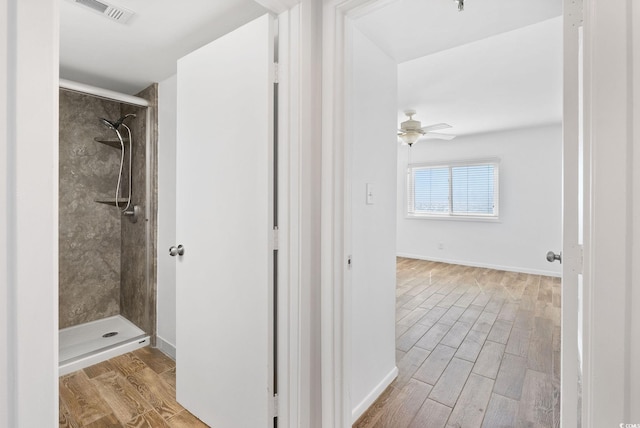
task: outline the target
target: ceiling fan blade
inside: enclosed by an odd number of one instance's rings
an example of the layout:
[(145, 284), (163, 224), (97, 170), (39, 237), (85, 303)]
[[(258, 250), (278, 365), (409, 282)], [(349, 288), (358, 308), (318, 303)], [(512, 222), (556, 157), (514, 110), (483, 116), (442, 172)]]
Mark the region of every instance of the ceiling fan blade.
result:
[(446, 140), (450, 140), (454, 139), (457, 135), (451, 135), (439, 133), (431, 132), (429, 132), (424, 135), (423, 139), (435, 139)]
[(427, 132), (451, 128), (452, 126), (446, 123), (437, 123), (439, 124), (434, 124), (423, 127), (422, 128), (423, 131)]

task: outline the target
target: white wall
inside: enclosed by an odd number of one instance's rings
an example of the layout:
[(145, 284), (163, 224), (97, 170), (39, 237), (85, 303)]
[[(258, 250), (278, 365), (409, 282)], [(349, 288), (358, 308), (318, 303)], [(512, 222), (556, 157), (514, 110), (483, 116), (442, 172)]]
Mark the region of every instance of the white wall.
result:
[(157, 281), (157, 347), (174, 358), (176, 354), (175, 346), (176, 342), (176, 307), (175, 303), (176, 281), (176, 259), (168, 254), (168, 248), (176, 244), (176, 123), (177, 79), (175, 74), (159, 83), (158, 92), (158, 225), (157, 266), (158, 270)]
[(58, 1), (28, 2), (13, 0), (0, 0), (0, 26), (3, 30), (0, 36), (0, 150), (0, 296), (0, 364), (0, 427), (58, 427), (58, 259), (57, 254), (58, 234)]
[[(353, 51), (349, 83), (353, 104), (349, 109), (350, 127), (351, 161), (347, 164), (351, 169), (351, 252), (353, 259), (351, 275), (351, 394), (352, 416), (354, 421), (364, 412), (396, 376), (395, 355), (395, 179), (396, 164), (395, 127), (397, 90), (396, 86), (397, 70), (396, 63), (358, 31), (353, 28), (352, 47)], [(373, 185), (373, 204), (366, 204), (366, 183)]]
[(397, 183), (398, 198), (397, 209), (398, 255), (415, 258), (486, 267), (512, 271), (560, 276), (560, 263), (547, 263), (545, 256), (548, 250), (561, 251), (561, 223), (562, 137), (560, 124), (547, 126), (459, 137), (451, 141), (436, 141), (418, 142), (412, 147), (411, 158), (413, 163), (479, 159), (493, 157), (500, 158), (499, 222), (438, 219), (418, 219), (406, 217), (406, 168), (409, 148), (403, 145), (398, 152), (398, 164)]

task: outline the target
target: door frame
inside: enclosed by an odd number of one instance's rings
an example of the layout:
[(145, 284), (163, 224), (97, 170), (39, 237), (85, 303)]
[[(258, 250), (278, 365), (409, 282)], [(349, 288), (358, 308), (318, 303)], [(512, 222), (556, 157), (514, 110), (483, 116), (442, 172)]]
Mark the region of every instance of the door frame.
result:
[(581, 249), (579, 245), (580, 229), (579, 213), (580, 129), (582, 123), (580, 105), (581, 96), (580, 79), (580, 29), (582, 25), (582, 4), (569, 0), (563, 0), (563, 63), (562, 164), (562, 260), (561, 325), (560, 414), (561, 426), (578, 426), (579, 403), (578, 399), (579, 371), (579, 336), (568, 341), (564, 330), (578, 331), (579, 303), (579, 277), (582, 273)]
[[(347, 45), (346, 28), (348, 20), (364, 15), (395, 0), (327, 0), (324, 5), (323, 16), (323, 27), (322, 152), (322, 234), (321, 238), (322, 272), (321, 316), (322, 330), (322, 427), (348, 427), (351, 423), (351, 406), (349, 392), (350, 369), (349, 365), (350, 329), (348, 321), (351, 314), (348, 294), (347, 253), (350, 225), (347, 211), (350, 203), (348, 190), (346, 163), (349, 151), (346, 125), (349, 121), (347, 106), (349, 102), (345, 93), (347, 60), (345, 56)], [(563, 383), (574, 383), (576, 391), (565, 390), (567, 404), (577, 406), (577, 373), (567, 379), (563, 379)], [(564, 126), (572, 128), (564, 133), (572, 137), (572, 141), (577, 142), (579, 121), (573, 120)], [(572, 417), (562, 416), (563, 426), (575, 426), (574, 422), (577, 418), (577, 410)], [(572, 292), (569, 297), (576, 299), (569, 307), (577, 308), (577, 292)], [(578, 117), (577, 101), (571, 116)], [(570, 322), (577, 327), (577, 312)], [(569, 357), (577, 356), (577, 349), (571, 349)], [(571, 0), (563, 0), (564, 4), (575, 3)], [(577, 73), (566, 76), (577, 79)], [(577, 369), (575, 360), (570, 366)]]
[(303, 135), (302, 124), (305, 113), (299, 106), (304, 98), (305, 82), (300, 67), (310, 54), (309, 49), (304, 49), (300, 40), (309, 30), (303, 25), (307, 7), (298, 0), (255, 0), (277, 17), (278, 65), (277, 70), (278, 92), (277, 120), (278, 138), (278, 213), (279, 218), (278, 241), (278, 276), (277, 351), (278, 393), (277, 406), (278, 426), (291, 427), (308, 425), (311, 411), (305, 412), (304, 372), (309, 370), (311, 355), (305, 348), (300, 335), (304, 326), (303, 313), (308, 310), (302, 300), (305, 272), (302, 267), (303, 253), (302, 232), (301, 227), (306, 221), (301, 212), (304, 166), (300, 156)]
[(637, 150), (639, 138), (638, 107), (640, 78), (638, 68), (640, 57), (636, 43), (640, 43), (638, 35), (639, 9), (626, 0), (584, 0), (584, 64), (584, 245), (583, 330), (582, 426), (589, 428), (640, 422), (640, 409), (637, 405), (640, 395), (640, 319), (638, 315), (640, 270), (636, 261), (640, 255), (640, 180), (640, 157)]

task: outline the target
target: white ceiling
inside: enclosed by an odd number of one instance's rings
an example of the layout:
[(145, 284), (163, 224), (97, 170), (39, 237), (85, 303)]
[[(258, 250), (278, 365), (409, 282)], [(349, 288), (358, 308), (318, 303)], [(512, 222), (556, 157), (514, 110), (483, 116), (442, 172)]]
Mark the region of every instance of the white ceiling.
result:
[(562, 15), (562, 0), (465, 0), (465, 11), (459, 13), (455, 2), (451, 0), (386, 0), (385, 6), (357, 20), (357, 27), (377, 45), (399, 63), (427, 55), (552, 18)]
[[(381, 0), (379, 9), (358, 19), (356, 23), (359, 29), (399, 63), (399, 121), (403, 120), (402, 110), (412, 108), (418, 111), (416, 118), (425, 125), (438, 122), (449, 122), (454, 127), (450, 132), (460, 135), (561, 121), (561, 21), (557, 18), (561, 13), (561, 0), (466, 0), (465, 12), (458, 12), (454, 1), (448, 0)], [(126, 25), (114, 22), (70, 0), (60, 1), (60, 77), (131, 94), (176, 73), (176, 59), (266, 12), (255, 0), (191, 0), (179, 3), (167, 0), (107, 0), (113, 4), (132, 10), (137, 13)]]
[(212, 40), (265, 13), (265, 9), (252, 0), (192, 0), (184, 1), (162, 0), (105, 0), (111, 4), (132, 10), (137, 14), (126, 24), (115, 22), (71, 0), (60, 1), (60, 75), (64, 78), (130, 94), (135, 93), (152, 83), (160, 81), (175, 73), (177, 59)]
[(464, 12), (458, 12), (455, 1), (447, 0), (396, 0), (357, 20), (356, 25), (363, 33), (399, 63), (398, 72), (398, 122), (407, 119), (401, 111), (414, 108), (423, 126), (440, 122), (450, 123), (454, 128), (444, 133), (464, 135), (560, 122), (562, 116), (562, 2), (558, 0), (466, 0)]
[[(546, 21), (400, 64), (398, 68), (398, 110), (410, 108), (418, 112), (414, 119), (422, 121), (423, 126), (433, 123), (446, 122), (454, 127), (450, 130), (441, 132), (462, 135), (562, 122), (562, 17)], [(399, 122), (405, 116), (399, 110)]]

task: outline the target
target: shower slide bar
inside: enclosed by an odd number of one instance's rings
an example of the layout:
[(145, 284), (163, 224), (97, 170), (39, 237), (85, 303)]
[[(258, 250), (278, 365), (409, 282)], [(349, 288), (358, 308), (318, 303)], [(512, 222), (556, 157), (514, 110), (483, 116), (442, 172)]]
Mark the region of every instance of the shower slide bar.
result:
[(66, 90), (88, 94), (98, 97), (124, 103), (142, 107), (149, 107), (149, 102), (142, 98), (130, 95), (124, 94), (114, 91), (93, 86), (85, 84), (64, 79), (59, 79), (59, 87)]

